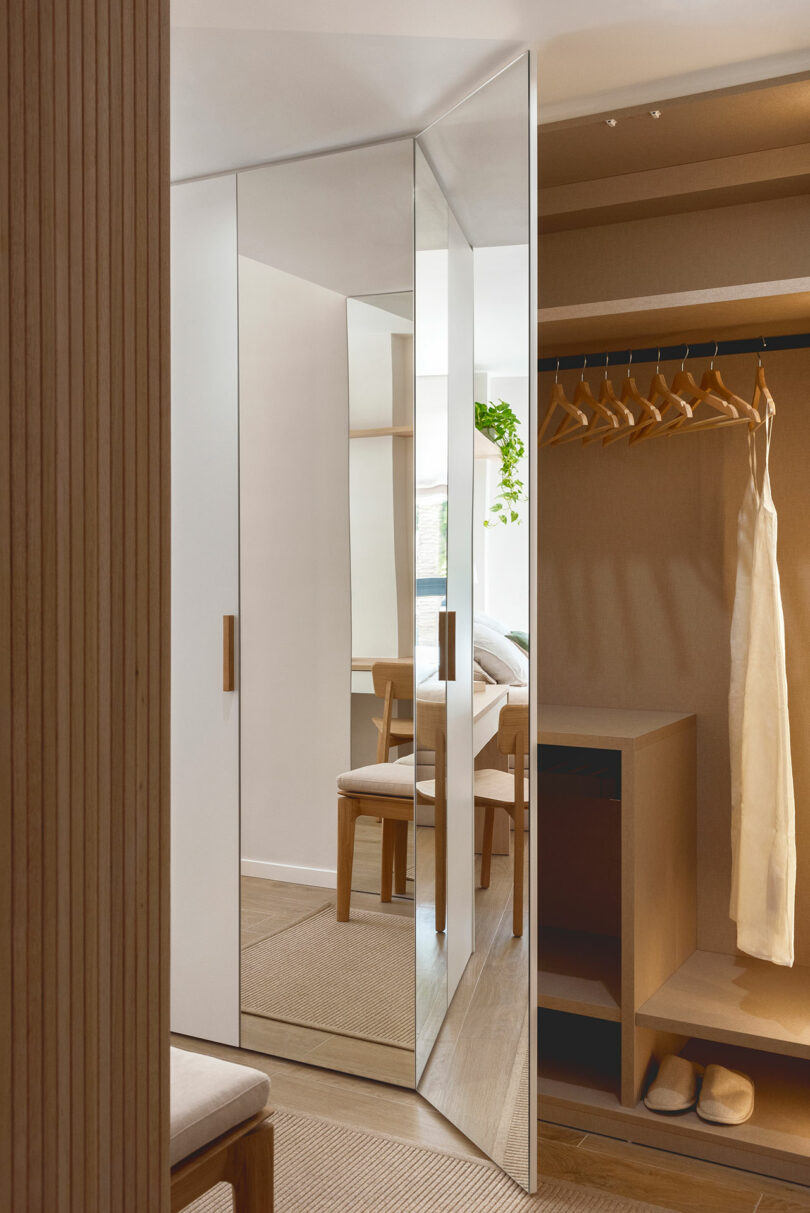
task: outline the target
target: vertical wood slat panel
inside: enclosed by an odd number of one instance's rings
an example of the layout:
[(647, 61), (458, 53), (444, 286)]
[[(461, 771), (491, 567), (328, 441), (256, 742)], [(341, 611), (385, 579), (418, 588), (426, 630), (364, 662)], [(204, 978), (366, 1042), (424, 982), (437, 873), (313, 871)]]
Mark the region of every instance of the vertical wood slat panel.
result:
[(11, 643), (0, 646), (0, 909), (0, 1207), (34, 1213), (162, 1213), (168, 1206), (168, 624), (169, 616), (168, 233), (168, 0), (8, 0), (0, 16), (0, 450), (0, 634)]

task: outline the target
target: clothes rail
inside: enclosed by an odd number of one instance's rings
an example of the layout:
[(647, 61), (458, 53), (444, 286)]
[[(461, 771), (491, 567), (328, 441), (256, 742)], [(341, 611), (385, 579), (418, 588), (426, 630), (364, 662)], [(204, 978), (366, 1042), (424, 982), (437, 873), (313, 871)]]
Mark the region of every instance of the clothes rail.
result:
[(780, 351), (810, 348), (810, 333), (794, 334), (716, 341), (682, 343), (675, 345), (586, 353), (538, 358), (538, 372), (561, 370), (597, 370), (606, 366), (659, 362), (682, 360), (688, 351), (689, 360), (750, 353), (765, 354)]

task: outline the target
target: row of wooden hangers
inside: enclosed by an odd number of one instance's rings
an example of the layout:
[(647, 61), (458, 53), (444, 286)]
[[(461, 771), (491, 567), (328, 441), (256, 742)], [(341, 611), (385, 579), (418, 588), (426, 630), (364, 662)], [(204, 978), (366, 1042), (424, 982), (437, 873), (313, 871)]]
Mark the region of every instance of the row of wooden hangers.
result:
[(618, 395), (608, 375), (608, 355), (597, 396), (584, 378), (588, 363), (585, 359), (580, 380), (570, 401), (559, 381), (559, 359), (547, 410), (539, 430), (539, 446), (556, 446), (579, 440), (584, 444), (599, 442), (607, 446), (626, 437), (631, 444), (658, 437), (680, 435), (742, 424), (754, 430), (777, 411), (766, 381), (762, 357), (758, 354), (754, 388), (750, 402), (728, 389), (715, 365), (718, 347), (716, 343), (714, 356), (699, 385), (691, 372), (686, 369), (689, 347), (670, 385), (660, 370), (661, 353), (659, 348), (656, 369), (646, 395), (640, 391), (632, 374), (632, 351)]

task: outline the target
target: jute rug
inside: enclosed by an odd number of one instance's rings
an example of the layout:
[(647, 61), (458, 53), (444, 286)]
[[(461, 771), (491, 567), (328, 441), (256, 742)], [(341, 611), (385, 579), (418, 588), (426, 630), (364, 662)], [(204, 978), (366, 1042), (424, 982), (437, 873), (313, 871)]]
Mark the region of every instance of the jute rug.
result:
[[(315, 1118), (279, 1111), (275, 1115), (275, 1213), (651, 1213), (653, 1206), (556, 1181), (543, 1182), (537, 1195), (530, 1197), (493, 1164), (402, 1142), (393, 1138), (354, 1129)], [(187, 1213), (232, 1213), (231, 1188), (223, 1183), (188, 1207)]]
[(337, 922), (334, 905), (242, 950), (241, 1002), (243, 1012), (327, 1032), (412, 1050), (415, 1042), (414, 1017), (415, 960), (413, 919), (396, 915), (352, 909), (350, 922)]

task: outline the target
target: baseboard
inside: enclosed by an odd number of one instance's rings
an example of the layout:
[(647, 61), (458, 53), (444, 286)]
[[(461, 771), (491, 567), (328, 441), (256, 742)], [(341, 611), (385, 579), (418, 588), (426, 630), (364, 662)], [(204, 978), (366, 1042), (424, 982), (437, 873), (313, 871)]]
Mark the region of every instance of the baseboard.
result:
[(336, 870), (294, 866), (249, 859), (241, 859), (241, 875), (331, 889), (336, 889)]

